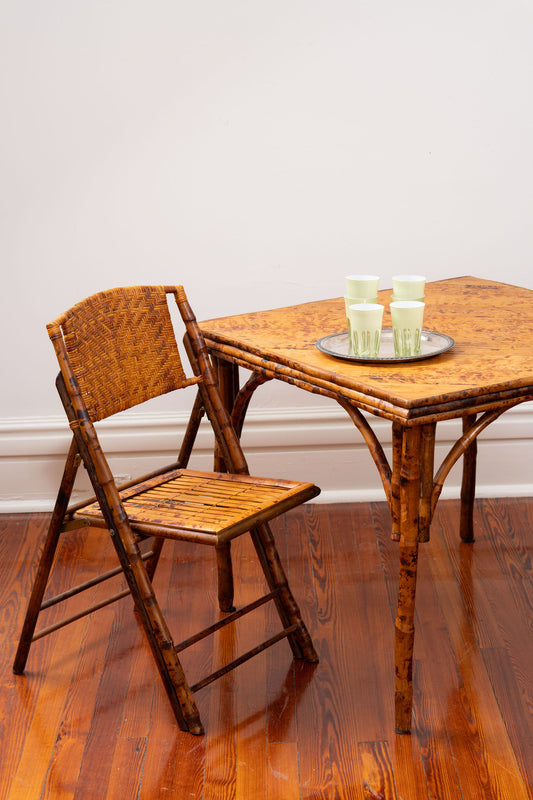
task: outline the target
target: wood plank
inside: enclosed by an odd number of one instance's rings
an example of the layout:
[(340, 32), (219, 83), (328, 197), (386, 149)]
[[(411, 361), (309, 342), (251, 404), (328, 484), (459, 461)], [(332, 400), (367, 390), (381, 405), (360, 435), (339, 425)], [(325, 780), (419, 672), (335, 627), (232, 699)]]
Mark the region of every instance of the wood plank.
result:
[[(266, 672), (267, 656), (265, 651), (239, 667), (234, 672), (235, 681), (237, 726), (236, 731), (236, 754), (237, 764), (249, 764), (249, 769), (237, 769), (236, 797), (252, 797), (257, 800), (266, 800), (267, 784), (267, 762), (265, 756), (267, 749), (267, 728), (266, 724), (267, 710), (267, 676)], [(239, 576), (236, 585), (236, 601), (238, 607), (253, 601), (265, 593), (268, 589), (250, 537), (244, 536), (235, 542), (234, 557), (235, 574)], [(236, 649), (237, 655), (246, 652), (266, 639), (266, 608), (262, 606), (236, 623)], [(291, 651), (288, 642), (284, 639), (272, 648), (272, 656), (279, 650)], [(281, 622), (276, 629), (281, 630)]]
[(523, 680), (510, 680), (509, 676), (514, 674), (514, 666), (509, 655), (505, 650), (484, 650), (484, 661), (502, 713), (517, 762), (518, 762), (525, 785), (533, 789), (533, 728), (531, 718), (531, 703), (530, 698), (533, 679), (530, 674), (521, 676)]
[[(51, 773), (50, 764), (57, 741), (61, 741), (60, 733), (66, 700), (66, 689), (79, 663), (77, 659), (88, 623), (85, 618), (32, 645), (25, 676), (11, 676), (18, 688), (23, 690), (28, 700), (24, 707), (13, 705), (14, 714), (9, 721), (17, 729), (22, 727), (26, 732), (16, 771), (12, 777), (12, 792), (38, 793)], [(61, 590), (75, 581), (75, 575), (82, 580), (91, 577), (93, 573), (85, 557), (88, 538), (82, 535), (70, 541), (66, 536), (58, 548), (56, 567), (51, 576), (52, 592)], [(64, 604), (48, 610), (44, 616), (49, 622), (64, 614), (76, 612), (80, 607), (80, 597), (72, 597)], [(26, 713), (24, 718), (19, 720), (20, 710)], [(25, 612), (26, 600), (22, 606)]]
[(105, 800), (116, 800), (120, 797), (125, 798), (136, 797), (141, 777), (142, 762), (146, 743), (146, 739), (134, 737), (130, 738), (120, 738), (115, 747), (113, 760), (111, 765), (109, 781)]
[[(481, 650), (475, 646), (475, 634), (467, 604), (463, 604), (462, 612), (457, 599), (460, 593), (461, 569), (456, 569), (456, 585), (448, 581), (435, 582), (435, 586), (442, 587), (439, 598), (452, 648), (456, 656), (460, 678), (453, 703), (454, 723), (447, 721), (447, 728), (454, 759), (460, 779), (463, 798), (474, 798), (480, 795), (489, 798), (527, 798), (528, 793), (524, 791), (520, 773), (504, 721), (487, 672)], [(434, 541), (439, 542), (438, 529), (446, 527), (449, 533), (451, 528), (449, 516), (445, 516), (444, 506), (433, 525)], [(437, 556), (428, 562), (438, 576), (445, 559), (441, 551)], [(483, 556), (481, 551), (476, 563), (482, 562)], [(486, 591), (491, 592), (485, 578), (484, 585)], [(501, 590), (498, 602), (502, 602)], [(474, 586), (474, 596), (478, 587)], [(452, 710), (450, 702), (447, 707)]]
[[(86, 620), (75, 668), (70, 679), (62, 688), (64, 696), (64, 705), (53, 750), (50, 768), (47, 774), (43, 790), (43, 800), (53, 800), (60, 797), (65, 799), (74, 797), (86, 748), (95, 706), (100, 686), (100, 672), (94, 665), (104, 663), (114, 617), (114, 608), (107, 606)], [(107, 590), (102, 585), (94, 595), (94, 599), (101, 599)], [(59, 659), (58, 666), (62, 665)]]
[[(414, 687), (414, 725), (410, 736), (393, 734), (392, 646), (397, 584), (398, 544), (390, 540), (390, 517), (384, 503), (296, 508), (274, 525), (276, 539), (295, 594), (322, 661), (316, 666), (293, 661), (287, 642), (282, 642), (196, 694), (207, 735), (198, 738), (179, 731), (128, 598), (37, 642), (30, 652), (27, 676), (13, 677), (11, 664), (34, 568), (33, 559), (46, 517), (0, 517), (0, 591), (3, 646), (0, 650), (0, 800), (122, 799), (127, 794), (143, 800), (170, 797), (279, 800), (295, 798), (429, 800), (533, 800), (533, 643), (530, 632), (533, 603), (533, 572), (529, 542), (533, 519), (532, 499), (476, 501), (476, 543), (467, 546), (458, 540), (459, 503), (441, 500), (428, 543), (421, 544), (416, 619)], [(166, 543), (154, 584), (174, 637), (180, 639), (217, 618), (216, 567), (213, 549), (170, 541)], [(237, 630), (226, 629), (183, 654), (186, 671), (193, 680), (277, 625), (277, 616), (269, 604), (255, 617), (239, 621)], [(97, 567), (114, 565), (115, 557), (104, 531), (90, 536), (82, 530), (71, 533), (61, 550), (54, 585), (62, 587), (76, 570), (89, 577)], [(263, 578), (244, 539), (233, 546), (238, 605), (258, 590)]]
[[(294, 680), (295, 682), (295, 665), (290, 647), (282, 646), (265, 651), (266, 661), (266, 721), (267, 739), (269, 743), (296, 743), (297, 737)], [(287, 535), (294, 510), (270, 523), (283, 566), (290, 584), (290, 567), (287, 554)], [(273, 636), (280, 628), (279, 616), (273, 603), (269, 603), (265, 608), (265, 636)], [(295, 596), (296, 601), (300, 606), (300, 596)]]
[[(306, 677), (310, 665), (297, 665), (295, 672), (296, 714), (299, 747), (300, 783), (305, 797), (315, 798), (320, 787), (326, 797), (332, 790), (332, 775), (328, 743), (327, 724), (332, 691), (331, 682), (332, 677), (328, 665), (327, 642), (319, 617), (325, 615), (322, 597), (324, 590), (324, 567), (322, 563), (325, 554), (320, 545), (320, 519), (316, 507), (310, 506), (293, 511), (291, 518), (291, 531), (287, 538), (288, 573), (294, 586), (298, 587), (297, 593), (300, 609), (320, 658), (320, 664), (312, 669), (313, 677), (309, 682)], [(312, 736), (301, 736), (302, 731), (312, 731)]]
[(269, 742), (267, 756), (267, 774), (266, 795), (269, 800), (300, 800), (300, 795), (298, 775), (298, 746), (296, 742)]
[[(347, 786), (359, 796), (362, 790), (357, 757), (348, 743), (352, 740), (356, 741), (356, 727), (357, 703), (345, 701), (354, 686), (354, 678), (346, 668), (357, 658), (353, 637), (343, 635), (343, 621), (349, 623), (353, 612), (352, 597), (348, 596), (346, 609), (344, 591), (348, 586), (342, 576), (343, 565), (335, 562), (332, 541), (331, 519), (324, 515), (318, 525), (317, 506), (307, 506), (301, 511), (305, 527), (300, 531), (309, 542), (309, 556), (316, 594), (316, 616), (311, 632), (321, 660), (305, 693), (300, 699), (297, 712), (299, 725), (313, 730), (313, 737), (305, 737), (300, 743), (300, 777), (302, 785), (313, 797), (320, 787), (326, 787), (335, 796), (342, 797)], [(291, 575), (295, 572), (293, 564)]]
[(380, 800), (385, 797), (389, 800), (397, 800), (397, 795), (395, 787), (389, 744), (386, 740), (381, 742), (359, 742), (358, 746), (363, 767), (363, 783), (365, 800)]
[[(208, 736), (195, 737), (180, 731), (173, 715), (161, 681), (157, 678), (154, 682), (150, 721), (139, 800), (152, 800), (155, 785), (159, 788), (161, 798), (180, 796), (200, 797), (203, 790)], [(215, 612), (216, 564), (213, 550), (182, 542), (166, 542), (154, 581), (154, 586), (163, 608), (174, 640), (180, 641), (213, 621)], [(187, 677), (195, 680), (211, 669), (213, 644), (204, 642), (181, 655)], [(209, 698), (212, 686), (197, 693), (195, 699), (199, 706), (202, 719), (208, 732), (211, 728), (209, 721)], [(153, 667), (148, 676), (149, 681), (153, 673)]]
[(346, 654), (346, 672), (349, 677), (349, 683), (346, 689), (345, 699), (348, 704), (350, 696), (356, 696), (356, 725), (358, 738), (363, 741), (382, 741), (387, 739), (394, 726), (394, 705), (392, 691), (384, 693), (379, 689), (394, 672), (393, 650), (394, 646), (394, 633), (388, 610), (388, 599), (383, 580), (383, 572), (376, 540), (371, 509), (366, 503), (361, 508), (353, 506), (348, 519), (353, 537), (348, 543), (344, 538), (337, 544), (335, 531), (342, 526), (341, 520), (347, 516), (344, 506), (336, 507), (340, 517), (338, 524), (330, 512), (334, 561), (337, 567), (338, 583), (343, 599), (343, 617), (341, 627), (344, 634), (338, 637), (338, 642), (350, 647)]

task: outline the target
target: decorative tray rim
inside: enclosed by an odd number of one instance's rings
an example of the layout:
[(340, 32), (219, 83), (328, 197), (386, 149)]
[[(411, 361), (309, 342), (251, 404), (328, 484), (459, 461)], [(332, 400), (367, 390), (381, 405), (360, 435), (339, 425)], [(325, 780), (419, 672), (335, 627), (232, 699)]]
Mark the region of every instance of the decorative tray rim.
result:
[[(364, 357), (338, 351), (328, 348), (326, 343), (330, 340), (343, 335), (348, 336), (348, 331), (343, 331), (325, 336), (316, 341), (315, 345), (322, 352), (327, 355), (347, 361), (358, 363), (375, 364), (380, 364), (403, 363), (424, 360), (435, 357), (449, 351), (455, 344), (454, 339), (448, 335), (435, 331), (431, 331), (423, 329), (421, 333), (422, 339), (422, 343), (429, 338), (434, 339), (436, 338), (442, 341), (441, 347), (437, 349), (432, 349), (428, 352), (422, 352), (418, 355), (401, 357), (391, 356)], [(382, 341), (387, 338), (392, 339), (392, 328), (382, 328)]]

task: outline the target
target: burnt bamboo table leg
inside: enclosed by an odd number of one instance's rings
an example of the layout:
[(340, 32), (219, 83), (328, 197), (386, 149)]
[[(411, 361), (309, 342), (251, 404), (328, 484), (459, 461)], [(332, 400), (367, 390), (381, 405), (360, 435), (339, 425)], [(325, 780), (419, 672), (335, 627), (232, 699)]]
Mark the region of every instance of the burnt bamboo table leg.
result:
[[(477, 439), (474, 440), (464, 454), (463, 459), (463, 470), (461, 492), (460, 529), (460, 535), (463, 542), (474, 542), (474, 530), (473, 519), (475, 495), (477, 451)], [(463, 416), (463, 433), (467, 433), (477, 420), (477, 414)]]
[(392, 520), (392, 540), (399, 541), (400, 537), (400, 474), (403, 428), (399, 423), (392, 423), (392, 463), (390, 508)]
[(399, 518), (399, 584), (398, 607), (395, 625), (395, 727), (397, 734), (410, 732), (411, 724), (413, 689), (412, 674), (414, 635), (414, 617), (419, 543), (419, 526), (421, 483), (423, 472), (421, 468), (421, 427), (403, 428), (401, 460), (399, 480), (400, 501)]
[[(234, 587), (231, 551), (231, 544), (227, 542), (216, 547), (219, 610), (225, 612), (235, 611), (234, 600)], [(229, 413), (231, 412), (239, 386), (238, 366), (222, 359), (214, 358), (221, 396), (224, 404)], [(216, 448), (214, 467), (215, 471), (226, 471), (226, 466), (220, 454)]]

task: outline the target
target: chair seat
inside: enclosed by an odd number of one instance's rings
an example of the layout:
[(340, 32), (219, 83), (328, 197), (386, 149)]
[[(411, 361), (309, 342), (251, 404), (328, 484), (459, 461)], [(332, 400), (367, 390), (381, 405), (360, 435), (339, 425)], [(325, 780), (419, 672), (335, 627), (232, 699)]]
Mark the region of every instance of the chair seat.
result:
[[(319, 492), (313, 484), (225, 473), (205, 472), (185, 469), (168, 472), (122, 491), (120, 496), (132, 529), (138, 533), (201, 542), (214, 545), (230, 540), (258, 524), (268, 521), (283, 512), (315, 496)], [(92, 503), (76, 512), (75, 517), (84, 519), (88, 524), (100, 527), (107, 527), (98, 503)]]

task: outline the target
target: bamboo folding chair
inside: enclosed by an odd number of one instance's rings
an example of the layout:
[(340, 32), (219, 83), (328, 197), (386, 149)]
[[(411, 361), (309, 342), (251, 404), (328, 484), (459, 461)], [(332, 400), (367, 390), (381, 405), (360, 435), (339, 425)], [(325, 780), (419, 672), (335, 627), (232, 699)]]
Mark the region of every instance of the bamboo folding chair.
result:
[[(290, 589), (268, 523), (272, 518), (316, 496), (320, 491), (314, 484), (251, 477), (237, 436), (219, 394), (217, 380), (202, 336), (182, 286), (144, 286), (112, 289), (83, 300), (47, 326), (61, 368), (55, 382), (68, 418), (73, 436), (29, 603), (13, 667), (15, 673), (24, 672), (31, 642), (130, 593), (180, 728), (201, 735), (204, 729), (192, 694), (282, 638), (288, 638), (294, 657), (314, 662), (319, 660)], [(117, 488), (97, 435), (94, 423), (149, 399), (191, 385), (196, 385), (196, 398), (176, 463)], [(152, 581), (165, 538), (190, 541), (214, 546), (217, 557), (219, 607), (227, 616), (175, 646), (155, 596)], [(280, 632), (192, 686), (187, 682), (178, 653), (272, 599), (282, 622)], [(108, 529), (121, 566), (50, 598), (43, 600), (60, 534), (83, 525)], [(266, 595), (235, 612), (234, 608), (230, 540), (249, 531), (268, 586)], [(39, 612), (123, 571), (128, 588), (90, 608), (35, 632)], [(204, 472), (186, 469), (203, 414), (213, 427), (221, 472)], [(173, 294), (185, 328), (184, 345), (193, 373), (187, 378), (179, 352), (167, 300)], [(84, 503), (68, 506), (79, 463), (83, 462), (96, 495)], [(150, 549), (141, 553), (140, 542), (149, 538)]]

